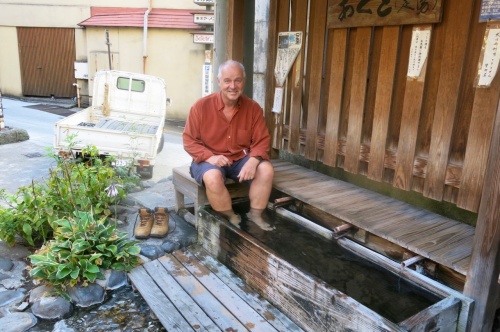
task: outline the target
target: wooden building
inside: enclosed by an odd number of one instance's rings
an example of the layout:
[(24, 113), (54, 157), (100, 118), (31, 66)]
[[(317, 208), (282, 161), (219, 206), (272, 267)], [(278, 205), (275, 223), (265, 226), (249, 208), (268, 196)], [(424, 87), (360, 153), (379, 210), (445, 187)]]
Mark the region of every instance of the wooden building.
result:
[[(497, 303), (499, 269), (500, 211), (500, 120), (498, 115), (500, 78), (496, 73), (499, 26), (492, 15), (500, 5), (498, 1), (465, 0), (461, 1), (423, 0), (391, 1), (373, 0), (271, 0), (263, 2), (250, 0), (216, 1), (227, 15), (228, 33), (222, 45), (215, 45), (216, 50), (225, 50), (217, 56), (255, 64), (264, 62), (267, 68), (263, 74), (264, 110), (273, 139), (273, 155), (279, 158), (435, 212), (474, 227), (472, 252), (461, 291), (476, 302), (470, 327), (475, 331), (491, 331)], [(275, 111), (275, 88), (280, 85), (275, 74), (279, 56), (279, 34), (284, 32), (299, 32), (301, 47), (289, 71), (285, 73), (282, 107)], [(265, 52), (260, 53), (249, 30), (262, 33), (259, 20), (248, 16), (248, 8), (263, 6), (268, 6)]]

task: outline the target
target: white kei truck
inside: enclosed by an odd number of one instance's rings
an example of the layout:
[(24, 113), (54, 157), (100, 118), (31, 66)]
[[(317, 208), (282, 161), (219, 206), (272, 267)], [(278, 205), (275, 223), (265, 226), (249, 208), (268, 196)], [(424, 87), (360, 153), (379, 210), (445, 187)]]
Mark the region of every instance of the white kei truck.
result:
[(156, 155), (163, 149), (164, 141), (163, 132), (165, 121), (167, 102), (165, 81), (161, 78), (149, 75), (113, 70), (96, 72), (94, 79), (92, 105), (55, 123), (54, 149), (55, 153), (60, 155), (81, 156), (82, 149), (88, 146), (96, 146), (101, 156), (115, 156), (115, 166), (133, 165), (137, 173), (143, 178), (148, 179), (152, 178)]

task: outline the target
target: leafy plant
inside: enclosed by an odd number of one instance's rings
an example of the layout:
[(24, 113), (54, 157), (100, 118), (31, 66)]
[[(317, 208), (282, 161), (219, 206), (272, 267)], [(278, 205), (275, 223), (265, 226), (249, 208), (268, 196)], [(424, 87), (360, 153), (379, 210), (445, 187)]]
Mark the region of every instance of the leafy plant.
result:
[[(7, 207), (0, 207), (0, 239), (11, 245), (15, 245), (15, 236), (17, 235), (23, 238), (33, 247), (40, 242), (44, 242), (52, 236), (53, 230), (56, 226), (55, 221), (72, 215), (74, 211), (91, 211), (98, 216), (110, 216), (112, 212), (111, 206), (117, 203), (126, 196), (123, 183), (124, 179), (117, 175), (111, 164), (112, 158), (100, 158), (98, 150), (93, 145), (82, 150), (82, 158), (68, 158), (53, 154), (49, 154), (57, 161), (55, 168), (49, 170), (49, 177), (45, 181), (37, 182), (33, 181), (30, 186), (21, 186), (14, 195), (8, 194), (4, 190), (0, 191), (0, 198), (6, 203)], [(69, 145), (70, 150), (74, 143), (73, 136)], [(133, 178), (128, 176), (127, 180)]]
[(58, 289), (64, 291), (66, 287), (78, 284), (86, 285), (104, 277), (103, 271), (109, 269), (128, 271), (139, 264), (139, 256), (140, 248), (136, 245), (136, 241), (129, 240), (127, 233), (118, 231), (115, 224), (108, 221), (105, 216), (97, 220), (91, 212), (75, 211), (73, 218), (65, 218), (55, 221), (57, 227), (54, 233), (54, 238), (47, 243), (33, 255), (29, 256), (33, 267), (30, 271), (30, 275), (35, 278), (44, 280)]

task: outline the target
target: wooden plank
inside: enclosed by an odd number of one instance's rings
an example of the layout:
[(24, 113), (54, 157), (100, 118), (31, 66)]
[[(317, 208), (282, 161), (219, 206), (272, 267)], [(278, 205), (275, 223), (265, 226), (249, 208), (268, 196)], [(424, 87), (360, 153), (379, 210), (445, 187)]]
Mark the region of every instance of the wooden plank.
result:
[(255, 331), (270, 331), (275, 330), (273, 326), (267, 322), (267, 320), (257, 312), (247, 303), (242, 299), (214, 274), (192, 256), (185, 255), (182, 251), (177, 251), (172, 254), (193, 276), (231, 312), (247, 329)]
[(249, 291), (249, 287), (238, 277), (225, 266), (211, 256), (199, 246), (190, 247), (190, 250), (184, 254), (190, 257), (192, 255), (195, 257), (206, 267), (229, 287), (234, 292), (263, 316), (277, 329), (281, 331), (302, 331), (302, 329), (280, 311), (273, 306), (266, 300), (262, 298), (259, 294), (253, 291)]
[[(188, 296), (182, 288), (162, 265), (156, 260), (147, 263), (143, 266), (149, 275), (168, 298), (180, 313), (184, 313), (185, 320), (195, 329), (198, 330), (202, 328), (207, 331), (221, 331), (196, 303), (192, 298)], [(168, 315), (169, 308), (161, 305), (156, 305), (158, 306), (152, 307), (153, 311), (166, 311)], [(166, 325), (165, 327), (170, 330)]]
[(354, 56), (353, 69), (353, 75), (350, 99), (349, 117), (347, 139), (346, 154), (344, 166), (345, 170), (351, 173), (357, 173), (359, 164), (363, 119), (365, 103), (369, 59), (372, 28), (357, 28), (356, 41), (354, 46), (356, 51)]
[(246, 330), (245, 326), (240, 323), (238, 319), (231, 314), (230, 310), (221, 304), (197, 279), (193, 278), (189, 272), (175, 259), (171, 256), (161, 256), (158, 260), (167, 270), (172, 271), (171, 274), (174, 278), (181, 286), (205, 312), (221, 330)]
[(445, 6), (445, 13), (443, 17), (454, 18), (446, 22), (446, 44), (453, 46), (451, 47), (444, 47), (443, 52), (435, 110), (432, 127), (430, 151), (429, 152), (429, 162), (427, 166), (427, 175), (424, 186), (423, 192), (424, 196), (440, 201), (443, 197), (446, 172), (446, 167), (450, 151), (449, 150), (457, 106), (457, 96), (459, 92), (466, 50), (467, 40), (469, 25), (463, 22), (470, 22), (473, 11), (473, 2), (469, 1), (458, 6)]
[(391, 107), (397, 57), (400, 26), (383, 27), (381, 50), (379, 66), (379, 71), (377, 79), (377, 87), (374, 111), (374, 116), (372, 134), (370, 146), (370, 153), (367, 178), (379, 181), (381, 181), (383, 177), (386, 147)]
[(472, 112), (471, 121), (469, 130), (461, 180), (461, 184), (457, 200), (457, 206), (472, 211), (478, 211), (482, 191), (484, 183), (486, 165), (493, 128), (494, 121), (497, 110), (500, 93), (500, 75), (497, 75), (489, 88), (475, 88), (474, 101)]
[[(419, 78), (415, 79), (407, 78), (402, 115), (396, 163), (393, 185), (394, 187), (408, 191), (411, 189), (411, 182), (413, 175), (414, 163), (418, 134), (419, 123), (422, 106), (426, 72), (427, 66), (427, 60)], [(431, 29), (430, 25), (424, 28)]]
[(434, 327), (438, 327), (439, 331), (456, 331), (458, 323), (458, 314), (460, 310), (460, 300), (451, 296), (424, 310), (404, 321), (399, 325), (409, 331), (434, 331)]
[(177, 331), (181, 332), (190, 331), (195, 331), (186, 320), (180, 314), (170, 300), (165, 296), (161, 290), (150, 277), (142, 266), (139, 266), (135, 268), (128, 274), (132, 282), (141, 294), (162, 324), (168, 331)]
[(306, 1), (291, 1), (291, 9), (293, 16), (291, 31), (302, 31), (304, 40), (302, 47), (291, 70), (291, 77), (288, 83), (290, 85), (291, 95), (289, 109), (290, 109), (289, 136), (288, 149), (291, 153), (298, 154), (300, 149), (300, 128), (302, 112), (303, 86), (303, 79), (305, 60), (306, 45), (305, 41), (307, 28), (307, 18), (308, 10)]
[(340, 124), (340, 118), (342, 107), (342, 103), (343, 85), (345, 73), (346, 57), (347, 39), (348, 29), (335, 29), (330, 33), (333, 37), (333, 42), (332, 67), (330, 73), (330, 78), (329, 95), (327, 111), (327, 120), (325, 133), (326, 141), (325, 139), (323, 162), (326, 165), (336, 167), (337, 159)]
[(317, 149), (318, 123), (321, 103), (322, 77), (325, 38), (326, 28), (325, 30), (328, 0), (317, 0), (310, 2), (310, 10), (308, 46), (309, 50), (308, 56), (307, 71), (308, 79), (306, 83), (308, 92), (307, 107), (307, 130), (305, 152), (306, 159), (316, 160)]

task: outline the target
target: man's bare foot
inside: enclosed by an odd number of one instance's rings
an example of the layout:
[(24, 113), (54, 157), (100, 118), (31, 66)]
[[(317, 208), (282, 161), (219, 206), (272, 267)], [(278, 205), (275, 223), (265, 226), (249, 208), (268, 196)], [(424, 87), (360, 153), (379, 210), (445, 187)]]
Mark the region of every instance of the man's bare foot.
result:
[(257, 225), (263, 230), (268, 231), (274, 230), (275, 228), (274, 226), (270, 225), (270, 223), (265, 219), (267, 219), (267, 215), (265, 214), (264, 210), (255, 209), (251, 208), (249, 212), (247, 214), (248, 219), (255, 223)]
[(235, 213), (234, 210), (229, 210), (227, 211), (217, 211), (219, 212), (225, 216), (229, 221), (230, 223), (239, 228), (240, 228), (239, 224), (241, 223), (241, 216)]

